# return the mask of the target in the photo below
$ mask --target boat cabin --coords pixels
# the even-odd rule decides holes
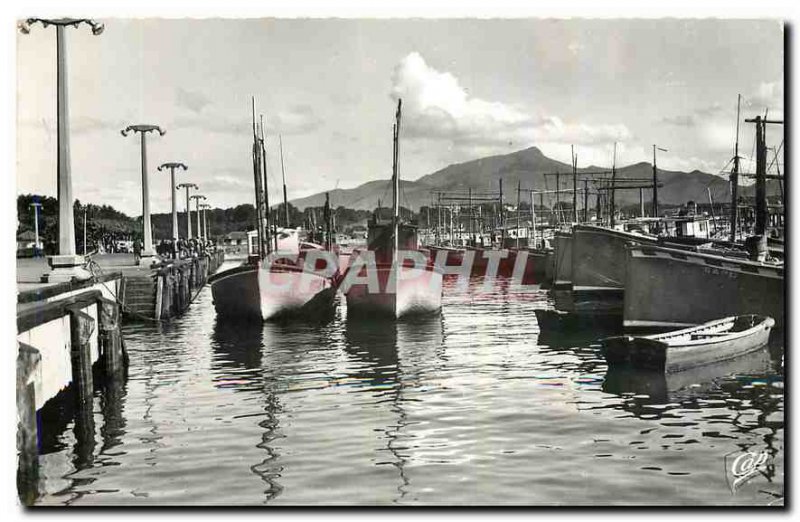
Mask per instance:
[[[391,221],[378,221],[373,219],[369,221],[367,239],[368,250],[375,252],[376,261],[391,263],[393,260],[392,250],[393,246],[393,239],[392,235],[393,227]],[[401,222],[398,226],[398,246],[399,250],[415,250],[419,248],[418,239],[418,230],[417,226],[407,223]]]
[[[701,215],[687,215],[685,216],[679,216],[671,218],[664,218],[663,223],[666,234],[671,237],[690,237],[707,239],[711,237],[712,226],[710,217]]]

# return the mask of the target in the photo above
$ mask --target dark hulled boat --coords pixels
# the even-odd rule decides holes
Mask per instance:
[[[780,327],[784,322],[784,268],[779,265],[660,247],[639,245],[628,248],[623,319],[625,327],[673,327],[693,325],[725,316],[749,314],[762,314],[772,316]]]
[[[585,303],[587,307],[594,306],[587,303],[594,303],[600,309],[609,310],[615,308],[621,312],[626,279],[626,266],[627,246],[633,244],[656,244],[658,240],[655,236],[626,232],[604,227],[582,224],[578,224],[573,227],[572,254],[572,287],[574,302]]]

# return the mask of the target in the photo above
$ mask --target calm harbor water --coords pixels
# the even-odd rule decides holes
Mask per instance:
[[[540,332],[534,310],[552,308],[545,291],[510,292],[505,284],[488,294],[460,293],[447,281],[442,317],[415,323],[371,323],[347,321],[343,298],[335,318],[326,324],[271,324],[248,326],[217,323],[208,288],[185,316],[168,324],[133,324],[123,329],[130,358],[129,379],[121,389],[96,394],[93,430],[84,438],[68,412],[49,416],[43,439],[40,504],[225,504],[309,505],[314,504],[534,504],[538,505],[671,504],[780,504],[784,479],[784,411],[782,341],[774,340],[769,348],[724,364],[675,375],[610,374],[595,344],[602,331]],[[726,472],[731,458],[744,450],[767,451],[772,458],[768,469],[731,493]]]

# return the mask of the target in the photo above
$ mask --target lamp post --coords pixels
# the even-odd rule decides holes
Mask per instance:
[[[195,200],[196,204],[197,226],[197,235],[199,240],[202,240],[202,236],[200,210],[200,199],[206,200],[206,196],[202,195],[192,195],[191,198]]]
[[[69,27],[77,28],[82,24],[90,25],[93,35],[100,35],[104,29],[104,24],[88,19],[67,18],[53,19],[29,18],[19,24],[19,30],[24,34],[29,34],[32,25],[39,23],[46,28],[51,25],[56,27],[57,114],[57,178],[59,210],[59,241],[58,254],[47,258],[53,271],[47,275],[48,281],[57,282],[69,281],[74,278],[87,279],[91,277],[90,273],[82,267],[85,258],[76,254],[72,184],[70,160],[68,95],[66,53],[64,28]]]
[[[200,188],[194,183],[182,183],[177,186],[178,189],[185,188],[186,190],[186,202],[187,224],[187,240],[193,239],[192,238],[191,213],[190,206],[190,200],[189,189],[193,188],[196,190]]]
[[[33,202],[28,205],[34,209],[34,224],[35,238],[34,253],[34,257],[39,257],[40,248],[39,239],[39,210],[43,205],[39,202]]]
[[[173,253],[175,258],[177,259],[178,247],[178,240],[179,236],[178,231],[178,224],[176,200],[175,170],[176,169],[189,170],[185,164],[178,162],[171,162],[160,165],[157,169],[161,171],[168,168],[170,172],[171,207],[172,215],[172,225]]]
[[[151,221],[149,202],[146,144],[146,134],[149,132],[157,132],[162,136],[167,132],[156,125],[146,124],[130,125],[120,132],[126,138],[130,132],[136,132],[140,133],[141,155],[142,185],[143,196],[142,200],[143,210],[143,248],[141,254],[142,258],[150,258],[151,262],[155,262],[156,255],[153,247]]]
[[[203,211],[203,232],[204,240],[208,242],[208,234],[207,215],[206,210],[211,209],[211,205],[207,204],[202,204],[201,207]]]

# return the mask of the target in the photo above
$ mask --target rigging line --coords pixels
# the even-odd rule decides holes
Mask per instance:
[[[783,139],[777,148],[778,149],[774,149],[774,156],[772,161],[766,170],[768,172],[772,166],[776,163],[779,154],[784,144],[784,140]],[[780,165],[780,163],[777,164]]]
[[[408,199],[405,193],[404,187],[403,187],[402,183],[399,183],[400,189],[403,198],[407,203],[408,201]],[[401,209],[402,207],[402,202],[399,202],[398,204]]]
[[[728,161],[725,165],[716,175],[711,175],[715,177],[712,177],[705,186],[704,188],[706,188],[710,187],[710,185],[716,181],[716,178],[719,178],[723,180],[725,179],[720,176],[727,172],[727,169],[729,165],[733,162],[733,158],[732,158],[728,160]]]

